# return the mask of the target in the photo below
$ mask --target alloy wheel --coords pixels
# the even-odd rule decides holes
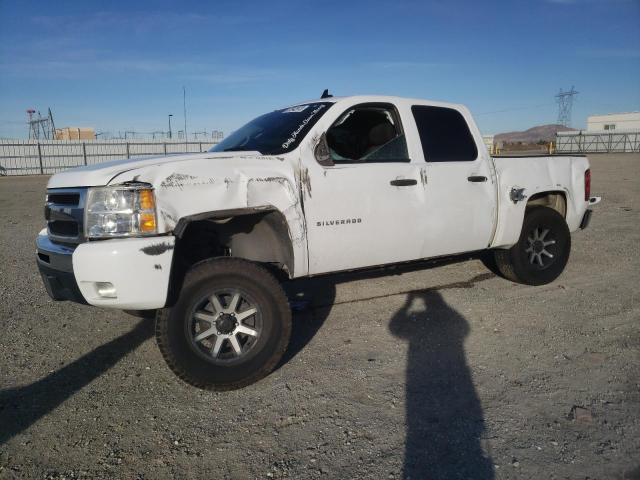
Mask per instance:
[[[254,300],[245,292],[231,288],[214,291],[197,303],[188,322],[188,333],[192,345],[199,354],[214,363],[234,363],[245,358],[256,344],[262,332],[262,321],[260,308]]]

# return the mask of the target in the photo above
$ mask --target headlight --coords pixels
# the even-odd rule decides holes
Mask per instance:
[[[155,201],[153,189],[146,185],[120,185],[122,186],[89,188],[86,199],[84,228],[86,237],[91,238],[103,238],[147,235],[157,233]]]

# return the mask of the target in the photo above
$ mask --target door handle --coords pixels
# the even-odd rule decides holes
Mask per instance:
[[[475,182],[473,183],[481,182],[485,182],[487,181],[487,177],[485,176],[469,176],[468,179],[469,182]]]
[[[417,185],[417,180],[413,179],[396,179],[390,181],[390,184],[394,186],[408,186]]]

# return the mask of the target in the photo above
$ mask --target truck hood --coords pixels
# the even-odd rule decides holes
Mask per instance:
[[[106,162],[72,169],[53,175],[48,181],[48,188],[63,188],[100,186],[107,185],[114,179],[123,173],[144,168],[172,164],[178,165],[184,162],[205,161],[219,162],[225,164],[231,160],[236,167],[253,160],[260,159],[274,159],[283,160],[283,157],[265,156],[257,152],[206,152],[204,153],[171,155],[158,157],[146,157]]]

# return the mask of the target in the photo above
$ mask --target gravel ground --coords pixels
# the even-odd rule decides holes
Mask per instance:
[[[0,478],[438,478],[516,478],[593,479],[640,478],[639,318],[640,314],[640,154],[592,156],[593,194],[604,196],[588,229],[574,236],[572,257],[565,273],[555,283],[540,287],[520,286],[491,275],[477,259],[390,274],[362,274],[290,284],[291,292],[304,291],[311,307],[296,313],[292,345],[281,367],[261,382],[239,391],[218,394],[197,390],[182,383],[166,368],[153,339],[153,325],[122,313],[49,300],[34,264],[34,238],[43,224],[44,177],[0,178],[0,403]]]

